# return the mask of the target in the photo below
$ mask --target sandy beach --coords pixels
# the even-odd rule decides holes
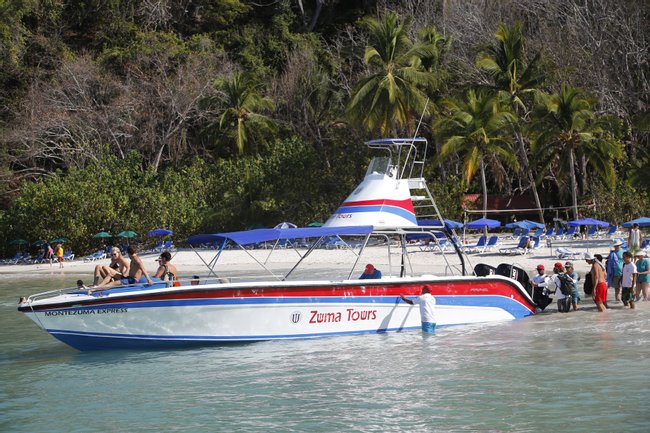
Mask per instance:
[[[494,266],[502,263],[516,264],[532,275],[538,263],[544,264],[549,274],[552,270],[553,264],[558,261],[565,263],[566,259],[559,260],[555,251],[560,247],[568,248],[574,251],[599,253],[606,257],[610,249],[612,239],[564,240],[551,240],[550,246],[546,241],[542,241],[542,246],[524,255],[507,255],[499,253],[499,248],[512,248],[516,246],[517,240],[503,239],[501,245],[491,251],[467,256],[469,268],[480,262]],[[219,272],[229,271],[242,273],[249,269],[261,268],[250,255],[271,269],[281,272],[290,269],[305,250],[281,249],[263,249],[246,251],[236,250],[228,250],[224,251],[215,270]],[[57,264],[21,264],[0,266],[0,278],[15,278],[25,274],[32,276],[58,274],[62,273],[78,275],[82,280],[90,282],[96,265],[109,265],[109,259],[86,261],[82,258],[76,258],[72,261],[64,261],[64,269],[59,269]],[[209,263],[216,254],[216,250],[202,250],[180,249],[173,252],[172,263],[176,265],[181,277],[190,277],[194,275],[207,275],[208,271],[205,263]],[[415,270],[425,266],[422,273],[444,274],[448,263],[458,262],[454,253],[441,254],[422,251],[416,246],[411,246],[409,258]],[[356,257],[349,250],[317,250],[306,263],[325,271],[329,269],[349,270]],[[387,256],[385,247],[368,247],[354,269],[361,271],[366,263],[373,263],[386,274],[388,269],[398,268],[400,256],[398,249],[393,249],[391,255]],[[152,253],[140,254],[150,273],[156,272],[158,254]],[[591,267],[583,260],[571,260],[580,275],[584,275]],[[469,245],[476,244],[476,237],[467,239]],[[440,264],[432,267],[431,263]]]

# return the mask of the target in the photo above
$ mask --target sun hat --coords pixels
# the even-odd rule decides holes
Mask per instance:
[[[586,261],[591,261],[596,259],[593,253],[589,252],[586,252],[584,256]]]
[[[612,245],[615,246],[622,246],[623,244],[623,242],[619,239],[617,239],[613,241]]]
[[[545,268],[543,264],[539,264],[536,268],[538,270],[544,270]]]
[[[647,255],[646,251],[642,250],[637,251],[634,255],[637,256],[646,257]]]
[[[565,268],[573,267],[573,263],[569,261],[568,261],[564,264]]]

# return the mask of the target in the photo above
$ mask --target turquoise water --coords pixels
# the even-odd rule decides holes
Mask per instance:
[[[16,310],[18,296],[74,283],[77,275],[60,276],[55,272],[50,276],[19,281],[12,277],[0,274],[0,431],[22,432],[149,431],[281,431],[285,432],[412,431],[495,431],[650,432],[650,303],[641,303],[636,311],[623,310],[620,306],[600,315],[591,307],[571,314],[546,313],[518,321],[484,325],[443,328],[431,337],[412,331],[392,334],[342,337],[314,340],[282,341],[180,350],[150,351],[76,352],[46,334]]]

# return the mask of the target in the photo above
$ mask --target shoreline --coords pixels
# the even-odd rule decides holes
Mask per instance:
[[[524,255],[505,255],[499,253],[499,248],[513,248],[517,245],[517,240],[502,240],[502,244],[491,251],[468,255],[468,269],[481,262],[495,267],[501,263],[513,264],[522,268],[530,275],[534,275],[536,266],[541,263],[545,265],[547,274],[551,272],[555,262],[572,261],[577,272],[582,276],[591,268],[583,259],[557,259],[556,250],[560,246],[578,252],[596,252],[606,257],[609,252],[612,239],[604,239],[572,240],[552,240],[550,248],[544,241],[541,247]],[[224,268],[229,271],[242,272],[260,267],[248,253],[271,269],[276,270],[293,266],[299,258],[296,251],[303,255],[305,249],[261,250],[223,250],[215,271]],[[0,278],[15,278],[25,274],[32,276],[70,274],[79,275],[81,279],[91,281],[95,265],[109,265],[110,259],[86,261],[81,258],[65,262],[62,270],[55,261],[51,268],[49,264],[28,264],[0,265]],[[216,254],[216,250],[201,250],[179,249],[172,252],[172,263],[177,267],[180,278],[208,274],[208,269],[204,263],[210,263]],[[367,247],[355,269],[361,272],[366,263],[374,263],[379,269],[388,269],[391,262],[393,267],[397,266],[394,258],[399,257],[399,252],[393,249],[391,257],[387,258],[385,247]],[[318,263],[322,269],[350,269],[356,258],[349,250],[315,250],[313,256],[322,252],[327,256],[327,261]],[[444,254],[429,252],[420,252],[415,245],[408,257],[414,267],[437,260],[444,265],[445,260],[457,257],[455,253]],[[158,266],[155,260],[159,253],[146,253],[140,255],[150,274],[154,274]],[[328,263],[325,268],[322,263]],[[444,267],[437,272],[443,272]]]

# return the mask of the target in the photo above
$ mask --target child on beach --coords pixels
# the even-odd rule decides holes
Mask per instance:
[[[631,252],[625,251],[623,254],[623,260],[621,284],[622,286],[622,300],[625,306],[629,305],[631,309],[635,309],[635,293],[634,289],[636,285],[637,273],[636,265],[632,261],[633,256]]]

